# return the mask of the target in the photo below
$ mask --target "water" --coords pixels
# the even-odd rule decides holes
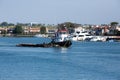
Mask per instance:
[[[51,40],[44,38],[0,38],[0,80],[120,80],[120,43],[118,42],[73,42],[73,45],[69,48],[35,48],[21,47],[17,47],[14,45],[21,43],[37,43],[48,42]]]

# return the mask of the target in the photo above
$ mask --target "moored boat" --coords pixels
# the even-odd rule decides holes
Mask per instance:
[[[92,36],[86,31],[76,31],[72,34],[71,35],[71,40],[76,41],[84,41],[84,40],[92,38]]]
[[[90,40],[90,41],[97,42],[105,42],[106,41],[106,37],[100,36],[93,36]]]
[[[37,34],[35,35],[33,36],[35,37],[39,37],[37,38],[42,37],[48,37],[48,35],[42,34]]]

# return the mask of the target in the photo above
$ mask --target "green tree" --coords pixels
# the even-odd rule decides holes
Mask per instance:
[[[118,34],[118,30],[115,28],[117,27],[119,23],[117,22],[112,22],[110,23],[111,27],[110,31],[112,35],[117,35]]]
[[[58,24],[58,29],[68,29],[69,33],[73,33],[74,32],[74,28],[77,27],[78,24],[70,22],[63,22],[65,23]]]
[[[0,25],[3,26],[8,26],[8,23],[6,22],[2,22]]]
[[[40,29],[40,33],[43,34],[47,33],[46,32],[46,27],[42,26]]]
[[[13,23],[9,23],[8,26],[14,26],[14,24]]]
[[[110,25],[112,26],[116,26],[120,23],[116,22],[111,22]]]
[[[22,34],[23,32],[22,26],[18,25],[16,25],[14,31],[15,34]]]
[[[58,24],[58,28],[62,28],[61,29],[66,27],[67,29],[74,28],[75,28],[75,25],[77,24],[70,22],[66,22],[64,23]]]

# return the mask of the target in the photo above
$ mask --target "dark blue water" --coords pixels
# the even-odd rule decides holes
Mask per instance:
[[[21,47],[17,47],[14,45],[21,43],[38,43],[49,42],[50,40],[51,39],[41,38],[0,38],[0,80],[120,80],[120,43],[118,42],[73,42],[73,45],[69,48],[35,48]]]

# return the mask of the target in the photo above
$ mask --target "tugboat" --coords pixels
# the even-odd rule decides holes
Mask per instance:
[[[52,41],[48,43],[38,44],[27,44],[25,43],[16,45],[16,46],[21,47],[69,47],[73,44],[72,43],[68,36],[69,35],[67,29],[62,29],[64,30],[57,29],[59,30],[55,33],[55,37],[51,39],[53,40]]]

